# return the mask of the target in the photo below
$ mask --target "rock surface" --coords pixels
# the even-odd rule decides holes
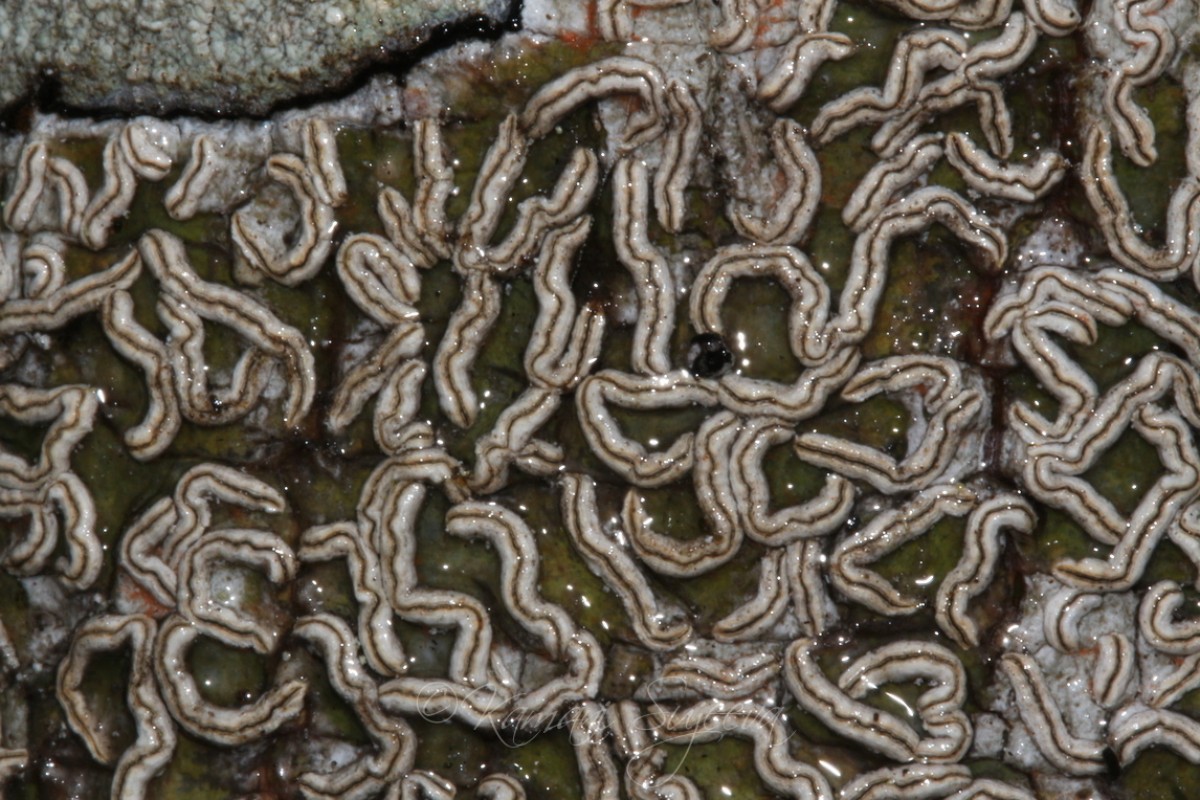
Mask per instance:
[[[438,26],[477,18],[499,23],[506,17],[506,0],[220,0],[141,0],[135,3],[111,0],[30,0],[0,5],[0,106],[9,106],[48,79],[60,83],[62,102],[85,109],[113,108],[128,111],[262,114],[290,99],[342,86],[364,67],[388,55],[411,50],[427,40]]]

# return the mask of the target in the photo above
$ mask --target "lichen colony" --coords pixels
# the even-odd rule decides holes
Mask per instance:
[[[29,108],[0,135],[0,546],[0,782],[14,797],[213,798],[925,798],[1146,797],[1200,783],[1200,448],[1200,90],[1196,6],[1186,0],[841,0],[525,0],[515,33],[452,44],[396,75],[383,70],[345,96],[260,118],[90,117]]]

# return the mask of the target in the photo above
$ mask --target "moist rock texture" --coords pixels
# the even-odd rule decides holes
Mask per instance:
[[[259,118],[66,117],[33,109],[0,134],[0,791],[21,798],[407,800],[411,798],[981,800],[1200,797],[1200,85],[1195,2],[1028,0],[525,0],[521,28],[492,40],[451,42],[402,74],[380,74],[348,96]]]

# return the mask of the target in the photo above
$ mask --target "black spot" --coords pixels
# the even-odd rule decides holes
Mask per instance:
[[[1110,747],[1105,747],[1102,754],[1109,780],[1115,780],[1119,779],[1121,772],[1121,765],[1115,751]]]
[[[718,377],[726,371],[733,361],[732,353],[721,336],[714,333],[703,333],[694,337],[690,344],[687,356],[688,369],[694,376],[702,378],[713,378]]]

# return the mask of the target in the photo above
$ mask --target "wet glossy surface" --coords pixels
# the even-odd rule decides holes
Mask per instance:
[[[1200,636],[1194,629],[1200,460],[1195,185],[1182,151],[1196,128],[1187,10],[1150,1],[1074,9],[1057,3],[881,4],[691,3],[525,4],[525,31],[491,44],[461,44],[349,100],[260,123],[141,119],[94,122],[36,115],[6,138],[0,291],[0,514],[3,524],[0,774],[15,797],[659,797],[875,797],[888,784],[902,797],[1154,797],[1195,780],[1200,740],[1194,697]]]

